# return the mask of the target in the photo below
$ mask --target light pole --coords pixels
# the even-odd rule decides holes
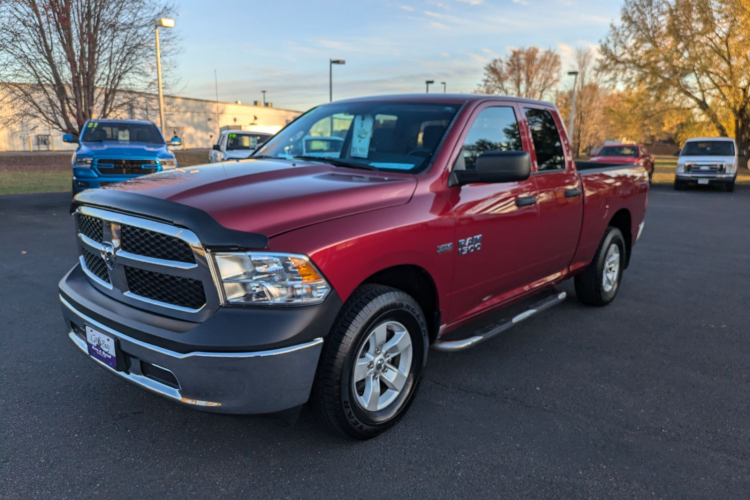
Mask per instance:
[[[426,93],[429,93],[429,87],[430,85],[435,83],[434,80],[427,80],[425,81],[426,87]]]
[[[576,71],[569,71],[568,74],[570,76],[574,76],[574,84],[572,94],[571,119],[570,117],[570,136],[571,148],[574,144],[574,138],[575,110],[577,90],[577,78],[580,72]],[[574,148],[574,156],[577,156],[577,152]]]
[[[346,61],[342,59],[329,59],[329,102],[332,102],[332,67],[334,64],[339,65],[345,65]]]
[[[155,39],[158,85],[158,94],[160,118],[160,127],[163,135],[165,136],[165,118],[163,97],[160,49],[159,30],[160,27],[167,28],[173,28],[175,25],[175,20],[168,18],[160,18],[155,21]]]
[[[264,107],[266,106],[266,90],[262,90],[263,98],[262,102]]]
[[[443,86],[443,94],[445,94],[445,89],[447,89],[448,88],[448,84],[444,82],[440,82]]]

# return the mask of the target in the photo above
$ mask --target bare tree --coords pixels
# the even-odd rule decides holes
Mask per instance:
[[[543,99],[548,96],[560,82],[561,70],[561,64],[559,55],[551,49],[542,50],[536,47],[511,49],[509,56],[505,58],[501,57],[495,59],[484,67],[484,79],[478,91],[482,93],[515,96],[536,99]]]
[[[576,156],[582,150],[587,150],[604,141],[602,125],[602,101],[605,91],[600,84],[599,74],[596,70],[596,56],[594,51],[589,48],[577,48],[575,54],[575,69],[578,73],[577,81],[578,85],[576,105],[576,112],[574,128],[574,135],[571,139]],[[558,98],[558,105],[567,123],[569,122],[573,89],[560,94]]]
[[[609,34],[602,44],[602,67],[620,82],[631,88],[643,85],[662,101],[676,107],[689,106],[701,112],[713,125],[719,135],[728,136],[733,131],[741,149],[750,148],[750,45],[750,14],[747,0],[626,0],[619,25],[611,27]],[[723,116],[728,113],[732,117],[728,122]]]
[[[150,90],[154,80],[153,62],[154,58],[153,33],[155,20],[172,14],[172,7],[157,0],[0,0],[0,79],[6,99],[16,111],[14,118],[35,117],[57,130],[78,135],[86,120],[94,117],[103,118],[138,101],[130,93]],[[168,31],[162,39],[169,59],[173,36]]]

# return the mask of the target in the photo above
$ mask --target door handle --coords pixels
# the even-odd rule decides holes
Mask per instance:
[[[537,197],[533,196],[527,196],[523,197],[518,197],[515,202],[516,206],[519,207],[523,207],[533,205],[537,203]]]
[[[580,188],[575,188],[573,189],[566,189],[565,192],[565,197],[567,198],[571,198],[581,196],[582,192]]]

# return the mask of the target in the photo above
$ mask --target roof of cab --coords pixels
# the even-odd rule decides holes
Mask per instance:
[[[723,141],[735,143],[735,139],[734,138],[722,137],[702,137],[700,138],[691,138],[686,140],[685,142],[704,141]]]
[[[531,99],[516,97],[482,94],[396,94],[392,95],[382,95],[362,97],[335,101],[331,104],[341,103],[360,102],[409,102],[432,103],[461,104],[477,101],[492,100],[518,102],[545,106],[554,108],[556,106],[549,102]]]
[[[155,125],[155,123],[151,121],[145,120],[123,119],[89,119],[88,121],[92,122],[105,123],[122,123],[145,124],[150,124]]]

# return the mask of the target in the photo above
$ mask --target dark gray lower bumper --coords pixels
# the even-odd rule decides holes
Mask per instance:
[[[127,360],[122,371],[115,370],[92,358],[95,362],[115,374],[137,385],[170,399],[197,409],[220,413],[252,414],[277,412],[303,404],[308,400],[323,342],[322,337],[298,345],[257,352],[197,352],[180,353],[147,343],[119,332],[86,315],[60,296],[65,324],[75,326],[68,336],[84,353],[88,354],[83,330],[88,326],[117,339],[120,349]],[[174,377],[171,384],[153,376],[154,371],[160,373],[169,372]]]

